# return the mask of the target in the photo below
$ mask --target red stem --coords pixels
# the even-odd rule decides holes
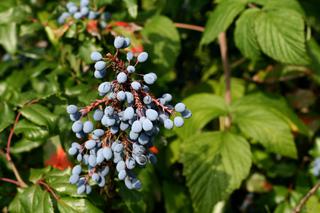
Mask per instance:
[[[39,183],[37,184],[44,186],[47,191],[57,200],[61,199],[60,198],[51,188],[47,183],[42,180],[40,180],[36,182]]]
[[[6,178],[0,178],[1,181],[2,179],[2,181],[14,184],[20,187],[21,187],[20,183],[18,183],[20,182],[12,179]]]
[[[204,31],[205,28],[201,26],[194,25],[181,23],[175,23],[175,25],[177,28],[186,29],[197,31],[201,32],[205,32]]]
[[[7,142],[6,153],[6,157],[8,161],[11,161],[10,153],[10,149],[12,137],[14,132],[14,130],[18,122],[21,115],[21,112],[19,112],[16,117],[15,120],[15,121],[12,128],[11,128],[9,136]]]

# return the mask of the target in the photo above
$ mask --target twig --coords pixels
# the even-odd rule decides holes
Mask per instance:
[[[21,186],[19,182],[15,180],[7,178],[0,178],[1,181],[2,179],[2,181],[14,184],[20,187]]]
[[[60,198],[52,189],[47,183],[42,180],[38,180],[37,183],[40,185],[44,186],[47,191],[57,200],[61,199]]]
[[[15,121],[12,128],[10,129],[10,133],[7,141],[6,152],[6,159],[9,161],[11,161],[10,150],[11,142],[14,131],[15,128],[18,122],[21,115],[21,112],[18,112],[17,117],[16,115]]]
[[[202,32],[204,32],[204,27],[195,25],[180,23],[175,23],[175,25],[177,28],[186,29],[197,31]]]
[[[224,32],[220,33],[218,38],[219,42],[221,56],[223,65],[225,81],[225,100],[227,104],[230,104],[232,99],[231,92],[231,75],[230,66],[228,60],[228,50],[226,34],[227,33]],[[231,123],[231,117],[232,116],[228,115],[225,120],[225,127],[228,128],[230,127]]]
[[[299,203],[295,208],[293,211],[293,213],[297,213],[301,212],[301,211],[303,207],[306,203],[310,197],[316,193],[320,186],[320,182],[318,183],[310,189],[310,191],[303,197]]]

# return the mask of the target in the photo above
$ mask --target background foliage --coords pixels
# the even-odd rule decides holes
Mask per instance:
[[[8,136],[17,114],[21,115],[14,132],[10,151],[12,159],[28,187],[20,187],[4,181],[0,182],[0,205],[3,212],[155,212],[290,212],[317,181],[320,170],[319,106],[320,78],[320,3],[316,0],[218,0],[214,2],[206,0],[189,1],[185,0],[92,0],[92,4],[112,14],[107,30],[98,30],[87,21],[82,21],[69,25],[58,25],[56,19],[64,9],[65,1],[23,0],[7,0],[0,2],[0,106],[0,178],[15,179],[12,168],[5,155]],[[70,130],[71,124],[64,109],[68,103],[85,106],[96,98],[97,80],[93,79],[92,66],[89,55],[92,50],[112,51],[113,36],[119,34],[129,36],[133,42],[134,52],[147,51],[151,59],[144,68],[144,72],[152,71],[157,73],[159,80],[154,89],[158,95],[167,92],[173,93],[177,100],[183,100],[193,113],[192,119],[187,121],[184,127],[172,133],[166,132],[157,138],[156,144],[159,150],[157,166],[149,166],[138,174],[144,187],[141,191],[129,191],[119,182],[112,196],[102,190],[97,189],[89,196],[77,195],[75,187],[68,182],[72,161],[65,154],[74,139]],[[220,53],[218,38],[221,32],[226,32],[231,73],[231,103],[225,100],[226,87]],[[302,212],[320,212],[320,192],[309,197]],[[203,32],[183,28],[181,22],[205,27]],[[223,122],[226,117],[231,117],[231,126]],[[33,99],[36,103],[28,104]]]

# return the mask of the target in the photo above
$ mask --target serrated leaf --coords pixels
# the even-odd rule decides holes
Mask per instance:
[[[14,145],[10,148],[11,153],[16,154],[24,152],[28,152],[42,145],[45,141],[41,140],[31,140],[24,138],[22,138],[22,139],[14,143]]]
[[[12,22],[14,23],[1,24],[0,27],[0,44],[4,47],[6,51],[12,54],[13,54],[16,52],[17,44],[17,34],[16,23]]]
[[[288,9],[293,10],[301,14],[301,15],[305,15],[305,13],[302,7],[298,1],[296,0],[268,0],[264,5],[264,9]]]
[[[260,9],[255,8],[251,8],[242,13],[239,19],[237,20],[234,35],[234,39],[237,47],[239,48],[243,55],[251,59],[256,60],[260,55],[260,50],[259,46],[254,29],[254,26],[256,17],[260,11]]]
[[[9,207],[9,211],[13,213],[29,212],[38,213],[53,213],[54,211],[51,199],[49,193],[41,189],[41,187],[37,185],[33,185],[33,186],[27,188],[22,192],[17,194],[16,197]]]
[[[34,105],[27,106],[22,108],[21,111],[22,116],[34,123],[41,126],[50,126],[54,125],[55,120],[56,122],[57,117],[56,115],[50,112],[47,108],[43,106],[38,104],[34,104]]]
[[[102,211],[95,207],[91,202],[86,199],[82,198],[63,197],[59,199],[57,203],[58,204],[58,208],[61,213],[89,213],[87,212],[94,213],[102,213]]]
[[[251,138],[259,142],[269,151],[293,158],[297,158],[297,152],[293,138],[293,136],[290,130],[289,126],[284,120],[280,118],[271,111],[263,107],[259,107],[258,105],[244,105],[240,108],[238,104],[237,107],[233,107],[231,115],[233,123],[238,126],[241,131],[246,137]]]
[[[184,168],[183,172],[186,177],[188,186],[191,196],[193,205],[195,212],[207,213],[211,213],[215,204],[220,201],[226,199],[231,193],[231,192],[239,187],[243,179],[246,178],[249,173],[251,165],[251,153],[249,143],[242,137],[229,132],[209,132],[195,135],[183,144],[182,162]]]
[[[303,123],[295,113],[289,106],[284,98],[280,96],[268,94],[260,93],[256,93],[248,95],[247,95],[240,99],[234,102],[233,103],[233,107],[236,108],[244,107],[252,105],[256,106],[259,108],[263,108],[268,111],[270,111],[288,123],[291,129],[291,131],[298,132],[299,132],[305,135],[310,136],[310,131],[307,126]]]
[[[155,16],[146,23],[142,31],[143,36],[145,36],[147,41],[144,46],[150,55],[150,59],[156,67],[154,67],[160,75],[165,75],[164,71],[172,68],[180,51],[180,37],[178,32],[173,22],[168,18],[164,16]]]
[[[272,10],[265,10],[257,16],[255,23],[255,29],[259,45],[264,53],[269,56],[275,60],[285,63],[292,64],[307,64],[308,60],[306,52],[305,42],[304,27],[304,21],[302,16],[298,13],[292,10],[284,9],[274,9]]]
[[[203,45],[208,44],[215,40],[218,37],[219,33],[226,31],[226,30],[231,24],[237,15],[243,10],[244,10],[246,5],[246,1],[240,0],[228,0],[222,2],[211,12],[208,20],[205,27],[205,30],[202,37],[200,44]]]
[[[0,132],[1,132],[10,125],[14,122],[14,118],[15,116],[14,112],[9,106],[6,102],[2,101],[0,103],[0,110],[1,114],[0,119]]]
[[[15,133],[18,134],[22,133],[27,139],[34,140],[38,140],[47,138],[49,134],[48,130],[46,128],[39,126],[36,125],[23,119],[24,120],[19,121],[15,128]]]
[[[196,94],[198,95],[193,95],[189,97],[183,101],[186,105],[192,112],[192,117],[186,120],[183,128],[176,128],[177,135],[183,139],[187,139],[191,136],[195,134],[200,132],[203,127],[209,122],[215,118],[222,115],[226,115],[228,111],[227,106],[223,98],[222,97],[210,94]]]

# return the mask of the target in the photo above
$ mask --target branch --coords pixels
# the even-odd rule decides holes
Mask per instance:
[[[219,42],[220,52],[223,65],[225,81],[225,100],[227,104],[230,104],[232,99],[231,94],[231,73],[230,66],[228,60],[228,50],[226,34],[227,33],[224,32],[220,33],[218,38]],[[226,128],[229,128],[231,124],[231,117],[232,116],[228,115],[225,120],[225,124],[224,122]]]
[[[175,23],[175,25],[177,28],[186,29],[197,31],[202,32],[204,32],[204,27],[200,26],[187,24],[181,23]]]
[[[301,212],[301,211],[303,207],[306,203],[310,197],[316,193],[320,186],[320,182],[318,183],[314,186],[311,189],[301,200],[294,210],[293,209],[293,213],[297,213]]]
[[[52,189],[44,180],[39,180],[36,182],[40,185],[44,186],[45,189],[57,200],[61,199],[60,198]]]
[[[17,185],[19,187],[21,187],[20,183],[17,181],[12,179],[6,178],[0,178],[0,180],[4,181],[5,182],[11,183]]]

